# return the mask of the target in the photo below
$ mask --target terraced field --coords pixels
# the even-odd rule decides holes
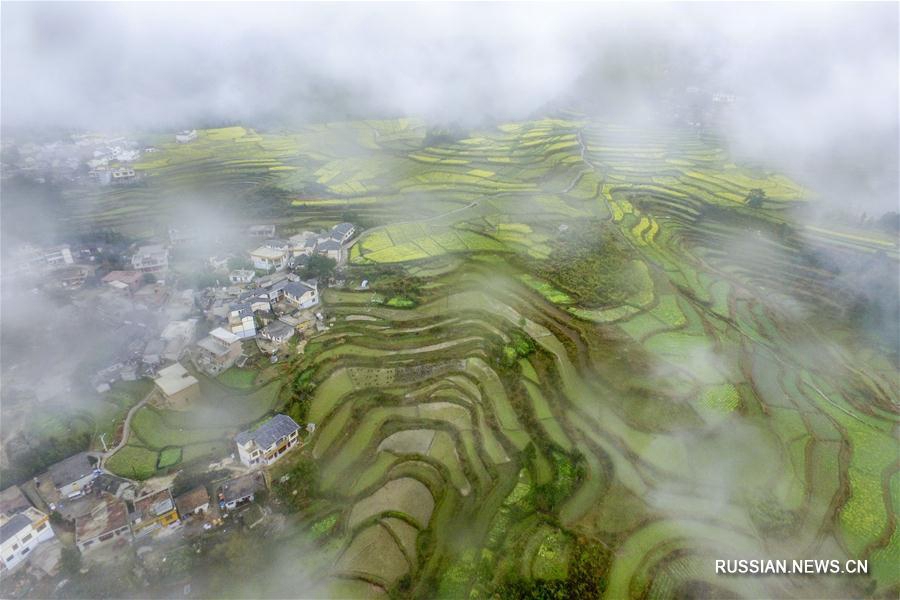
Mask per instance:
[[[283,223],[329,223],[350,210],[367,229],[351,250],[350,278],[370,278],[372,291],[327,290],[322,300],[332,328],[309,343],[288,382],[296,391],[285,408],[317,424],[305,451],[320,473],[303,518],[330,559],[320,585],[335,596],[495,597],[737,597],[897,595],[900,554],[896,358],[847,326],[845,291],[814,257],[821,250],[898,259],[896,241],[805,227],[794,222],[789,209],[816,196],[779,174],[733,163],[716,140],[685,132],[628,129],[571,117],[505,125],[450,143],[424,145],[425,126],[408,121],[327,125],[282,138],[244,132],[226,143],[207,133],[215,169],[240,155],[236,143],[274,153],[267,177],[295,195],[283,208]],[[870,575],[846,578],[724,577],[713,574],[715,558],[868,558]],[[171,178],[189,166],[167,149],[147,168],[147,180]],[[401,295],[385,287],[390,266],[417,282]],[[745,201],[751,189],[765,190],[766,201],[752,208]],[[302,193],[314,180],[321,194]],[[233,155],[214,150],[222,142]]]

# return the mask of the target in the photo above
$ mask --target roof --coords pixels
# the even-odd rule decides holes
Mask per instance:
[[[299,281],[301,282],[292,282],[284,286],[284,290],[285,294],[298,298],[302,296],[303,294],[316,291],[316,288],[305,282]]]
[[[22,513],[14,515],[14,516],[0,526],[0,543],[5,542],[25,528],[31,526],[31,519],[26,515]]]
[[[240,432],[235,438],[236,442],[242,445],[250,441],[253,441],[262,448],[267,448],[271,446],[281,438],[299,430],[300,426],[289,416],[282,414],[277,414],[271,419],[262,424],[254,430],[248,430]]]
[[[91,461],[91,455],[87,452],[81,452],[65,459],[53,465],[48,469],[48,473],[51,480],[55,487],[59,488],[79,480],[93,473],[95,469],[96,461]]]
[[[155,380],[156,385],[167,395],[171,396],[195,384],[199,383],[196,377],[190,374],[180,363],[176,363],[159,371],[158,376]]]
[[[221,327],[218,327],[210,332],[209,335],[214,338],[229,345],[233,344],[235,342],[239,341],[239,337]]]
[[[127,285],[139,282],[143,276],[143,274],[137,271],[124,271],[119,270],[115,271],[112,271],[102,278],[103,283],[121,282]]]
[[[332,228],[332,234],[335,236],[342,237],[346,235],[354,229],[353,224],[347,222],[343,222],[336,225]]]
[[[94,488],[117,496],[123,485],[131,485],[128,480],[106,473],[102,473],[93,483]]]
[[[0,514],[11,515],[15,513],[21,512],[31,506],[31,505],[18,486],[13,485],[0,492]]]
[[[341,248],[341,244],[337,241],[333,239],[329,239],[319,243],[316,250],[323,251],[337,250]]]
[[[206,488],[202,486],[199,486],[177,497],[175,502],[178,512],[183,515],[192,512],[199,507],[210,502],[210,498]]]
[[[135,511],[139,513],[142,518],[150,520],[166,514],[175,508],[175,504],[169,489],[164,489],[143,496],[134,500]]]
[[[251,252],[251,256],[258,257],[266,259],[278,259],[283,258],[285,254],[284,250],[276,249],[265,246],[262,246]]]
[[[103,493],[101,502],[94,506],[89,514],[76,519],[76,541],[84,541],[93,539],[106,533],[112,532],[128,525],[128,511],[125,502],[109,494]]]
[[[275,320],[267,325],[262,332],[264,336],[280,337],[293,332],[293,327],[290,325],[280,320]]]
[[[222,356],[228,353],[229,349],[216,341],[214,338],[209,336],[204,338],[197,343],[199,347],[207,351],[215,356]]]
[[[220,494],[225,502],[242,499],[265,487],[265,481],[261,473],[254,472],[226,481],[220,489]]]

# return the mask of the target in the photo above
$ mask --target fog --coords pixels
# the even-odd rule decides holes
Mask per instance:
[[[682,4],[599,5],[371,4],[118,4],[18,3],[4,6],[2,98],[3,128],[172,129],[204,123],[243,122],[262,126],[362,116],[423,116],[433,122],[475,125],[525,117],[552,108],[578,108],[594,114],[647,119],[660,115],[663,97],[680,98],[689,87],[735,94],[738,104],[720,126],[735,151],[791,171],[808,183],[829,176],[819,192],[828,197],[854,193],[853,204],[884,211],[897,207],[898,62],[897,7],[891,4]]]
[[[815,201],[807,217],[825,225],[834,214],[878,216],[900,208],[898,9],[897,4],[502,4],[68,3],[4,3],[1,16],[0,132],[5,140],[56,139],[86,131],[130,136],[238,123],[263,130],[289,129],[309,123],[362,118],[422,117],[429,126],[474,129],[571,110],[601,120],[650,127],[697,127],[690,112],[696,95],[729,94],[735,101],[701,129],[717,137],[736,160],[789,174],[809,188]],[[2,303],[3,443],[21,426],[32,409],[64,404],[75,409],[98,403],[94,374],[126,353],[121,339],[135,337],[123,327],[152,312],[138,301],[108,319],[98,291],[76,307],[60,295],[38,291],[43,282],[36,276],[4,284]],[[708,493],[708,511],[726,521],[748,504],[740,475],[752,461],[769,462],[772,441],[755,426],[729,420],[676,436],[688,455],[708,457],[695,466],[695,482]],[[171,224],[190,224],[199,240],[192,251],[197,263],[230,247],[245,226],[240,201],[212,189],[199,189],[159,199]],[[12,246],[62,237],[61,200],[35,183],[16,191],[4,180],[2,260],[6,277]],[[867,328],[878,331],[897,354],[897,280],[882,275],[896,265],[886,259],[875,268],[844,261],[827,295],[848,295],[848,288],[882,308]],[[676,377],[707,382],[740,380],[740,365],[708,343],[690,347],[677,362],[650,363],[642,375],[660,381]],[[310,566],[296,567],[311,550],[303,539],[263,575],[248,579],[232,595],[284,596],[321,581]],[[770,234],[754,231],[728,239],[728,259],[749,269],[787,259],[769,247]],[[767,289],[748,276],[754,294],[787,323],[804,321],[813,309],[789,289]],[[694,497],[676,484],[655,488],[645,500],[659,514]],[[403,219],[434,216],[425,194]],[[133,235],[115,251],[125,257],[147,236]],[[179,294],[192,286],[186,271],[173,278]],[[728,438],[735,449],[715,455],[716,444]],[[539,210],[525,198],[512,212]],[[797,355],[813,356],[812,348],[797,344]],[[162,322],[145,325],[156,338]],[[289,523],[280,533],[287,540],[295,532]],[[793,552],[808,539],[784,544]],[[22,401],[15,395],[26,388],[34,392]],[[826,265],[838,260],[816,250]],[[102,268],[129,269],[127,262]],[[42,375],[52,363],[54,376]]]

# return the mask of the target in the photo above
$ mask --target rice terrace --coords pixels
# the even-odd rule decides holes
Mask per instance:
[[[329,326],[286,363],[270,368],[271,382],[236,372],[219,381],[201,379],[201,388],[219,386],[235,410],[210,406],[209,417],[182,423],[154,406],[141,408],[131,421],[132,437],[107,465],[127,477],[142,477],[224,446],[233,432],[279,411],[316,428],[296,457],[272,469],[272,495],[291,508],[303,531],[303,563],[316,566],[315,585],[335,597],[623,598],[816,596],[813,579],[774,577],[719,577],[712,571],[715,559],[821,557],[868,560],[868,575],[833,581],[837,596],[895,597],[900,587],[900,463],[897,459],[897,357],[853,328],[848,307],[854,294],[821,259],[821,252],[897,266],[898,246],[891,236],[806,223],[795,218],[817,193],[758,165],[737,162],[713,134],[623,126],[571,112],[511,123],[455,135],[435,135],[418,119],[331,122],[284,132],[236,126],[198,131],[197,141],[183,145],[162,137],[146,142],[160,149],[133,164],[143,184],[67,195],[64,214],[70,227],[100,226],[141,237],[160,231],[177,208],[178,191],[200,187],[226,191],[232,205],[272,218],[284,235],[350,220],[360,228],[343,271],[347,284],[324,289],[320,300]]]

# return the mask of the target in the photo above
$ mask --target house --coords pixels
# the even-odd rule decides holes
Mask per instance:
[[[177,363],[160,370],[154,382],[157,388],[161,393],[167,405],[172,408],[177,410],[186,408],[189,404],[198,398],[200,394],[200,388],[198,379],[189,373],[181,364]]]
[[[146,535],[167,527],[179,521],[178,514],[174,500],[169,489],[165,489],[144,495],[135,499],[134,504],[135,511],[131,521],[132,532],[136,538]]]
[[[30,506],[22,511],[9,515],[5,513],[0,515],[0,564],[4,571],[10,570],[27,558],[29,553],[40,543],[56,536],[49,522],[49,517],[40,510]]]
[[[198,138],[198,134],[196,130],[183,130],[175,135],[176,142],[182,144],[190,143]]]
[[[80,452],[61,461],[51,466],[42,478],[48,479],[62,498],[81,496],[100,473],[97,467],[98,461],[96,457],[87,452]]]
[[[255,271],[247,269],[238,269],[230,272],[229,275],[229,281],[234,284],[248,284],[255,278]]]
[[[285,267],[287,260],[287,254],[285,250],[271,247],[264,245],[249,253],[254,268],[267,271],[274,270],[280,270]]]
[[[177,361],[181,359],[185,350],[193,341],[195,336],[196,330],[197,319],[189,319],[187,320],[178,320],[169,322],[164,329],[160,337],[165,343],[165,349],[162,353],[162,358],[171,361]]]
[[[256,336],[256,328],[253,309],[251,304],[247,303],[240,303],[231,305],[228,317],[228,327],[231,333],[241,339],[252,338]]]
[[[44,261],[49,265],[54,266],[69,265],[75,263],[69,245],[60,245],[44,249],[43,254]]]
[[[257,492],[266,489],[265,477],[262,473],[257,471],[228,480],[219,488],[217,495],[220,510],[232,510],[238,506],[253,501]]]
[[[155,273],[165,271],[168,267],[168,250],[161,245],[147,245],[139,248],[132,258],[132,266],[134,270],[144,273]]]
[[[302,281],[300,282],[291,282],[284,286],[284,296],[287,302],[301,308],[306,308],[317,304],[319,301],[317,285]]]
[[[270,341],[276,344],[284,344],[295,334],[295,330],[293,326],[281,320],[275,320],[264,327],[260,333],[261,337]]]
[[[183,520],[194,515],[202,515],[208,511],[210,499],[208,492],[204,486],[199,486],[175,498],[175,502],[178,513]]]
[[[125,501],[110,494],[102,493],[100,502],[91,509],[89,514],[76,518],[75,529],[75,539],[77,548],[82,552],[92,547],[96,547],[109,541],[117,539],[125,539],[131,542],[132,534],[129,524],[128,508]]]
[[[273,238],[276,233],[276,228],[274,224],[269,224],[267,225],[253,225],[248,228],[248,233],[252,238],[263,239]]]
[[[143,284],[143,273],[136,271],[112,271],[102,278],[102,282],[116,289],[132,292],[137,291]]]
[[[136,178],[136,170],[130,167],[118,167],[108,171],[109,175],[109,181],[112,183],[123,183],[132,180]]]
[[[142,356],[142,364],[147,368],[153,369],[159,366],[162,361],[162,356],[166,348],[166,343],[161,339],[155,339],[150,341],[145,345]]]
[[[293,256],[298,256],[303,255],[310,256],[315,250],[318,236],[313,232],[309,231],[305,231],[288,238],[291,245],[291,251]]]
[[[341,246],[340,242],[330,238],[326,239],[321,239],[317,244],[315,252],[319,255],[326,256],[335,260],[340,260],[341,252]]]
[[[232,333],[220,327],[215,329],[205,338],[198,343],[196,357],[200,366],[210,374],[215,375],[231,367],[241,354],[241,347],[240,338]]]
[[[331,238],[340,244],[344,244],[351,238],[355,231],[355,228],[353,224],[346,222],[335,225],[331,230]]]
[[[241,462],[250,467],[272,464],[291,448],[297,445],[299,438],[298,433],[300,426],[287,415],[278,414],[255,429],[240,432],[235,438]]]
[[[106,473],[102,473],[94,481],[92,486],[95,492],[106,493],[110,494],[119,498],[133,498],[134,494],[134,483],[126,479]]]

